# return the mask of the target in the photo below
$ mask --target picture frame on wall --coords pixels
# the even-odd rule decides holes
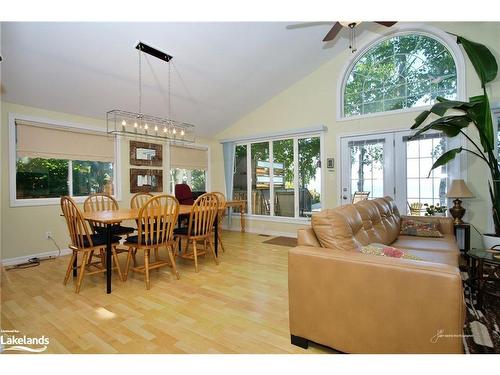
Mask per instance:
[[[162,167],[163,149],[161,144],[157,144],[145,142],[130,140],[130,165],[141,166]]]
[[[159,169],[148,169],[130,168],[130,193],[147,192],[163,192],[163,170]]]

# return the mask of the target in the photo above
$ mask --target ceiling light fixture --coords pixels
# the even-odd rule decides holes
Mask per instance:
[[[108,134],[137,137],[152,138],[160,139],[164,141],[168,141],[195,142],[194,125],[182,122],[172,120],[171,107],[171,61],[173,57],[140,41],[135,47],[138,51],[139,61],[139,89],[138,112],[133,112],[121,110],[112,110],[107,112],[107,130]],[[168,118],[163,118],[147,115],[142,112],[142,53],[146,53],[168,63]],[[163,128],[163,132],[158,132],[158,128]],[[149,130],[154,128],[154,133]]]

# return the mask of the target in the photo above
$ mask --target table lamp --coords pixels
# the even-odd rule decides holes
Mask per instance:
[[[463,179],[453,179],[449,189],[447,193],[447,197],[452,198],[456,198],[453,200],[454,206],[449,209],[450,214],[454,219],[454,224],[458,225],[463,223],[462,219],[464,215],[466,210],[461,205],[462,201],[458,198],[470,198],[474,197],[473,193],[470,190],[465,183]]]

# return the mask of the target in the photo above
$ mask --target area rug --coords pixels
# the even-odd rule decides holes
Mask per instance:
[[[471,287],[467,281],[468,277],[467,272],[462,272],[462,278],[464,282],[464,290],[466,306],[466,322],[464,326],[464,348],[466,353],[475,354],[500,353],[500,299],[489,295],[484,295],[482,308],[478,309],[476,295],[472,293]],[[485,265],[483,274],[493,276],[494,269]],[[496,277],[500,276],[497,271]]]
[[[263,242],[263,243],[267,244],[283,246],[289,247],[293,247],[297,246],[297,240],[296,238],[281,236],[277,236],[279,237],[274,237],[270,239]]]

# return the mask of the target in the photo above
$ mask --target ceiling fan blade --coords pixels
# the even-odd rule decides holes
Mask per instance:
[[[325,37],[324,36],[323,42],[330,41],[334,39],[342,28],[342,25],[338,22],[336,22],[332,28],[330,30]]]
[[[397,23],[397,21],[373,21],[376,23],[382,25],[386,27],[390,27]]]

